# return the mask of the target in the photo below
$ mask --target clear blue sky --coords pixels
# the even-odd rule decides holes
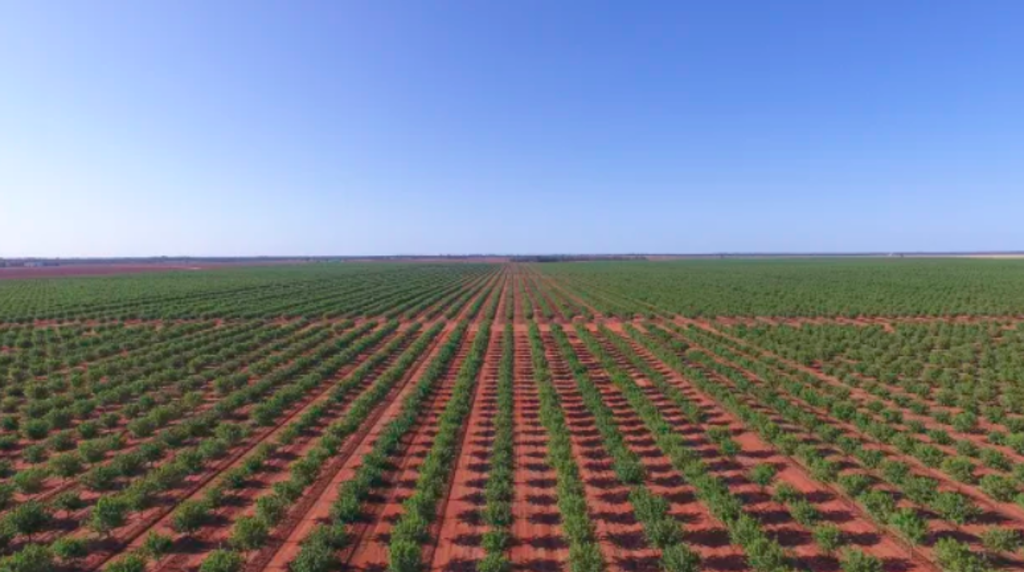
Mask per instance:
[[[0,4],[0,256],[218,255],[509,252],[638,252],[939,250],[1024,249],[1024,1],[859,0],[650,2],[502,1],[77,1],[17,0]]]

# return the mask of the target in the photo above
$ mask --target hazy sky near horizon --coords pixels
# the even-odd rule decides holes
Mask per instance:
[[[927,251],[1024,250],[1024,2],[935,0],[642,2],[523,1],[325,1],[321,2],[29,0],[0,3],[0,256],[254,255],[509,252]]]

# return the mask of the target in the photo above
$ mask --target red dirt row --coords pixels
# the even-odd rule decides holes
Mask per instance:
[[[363,456],[371,450],[381,431],[399,412],[407,392],[412,389],[452,331],[453,325],[441,334],[418,362],[410,368],[410,373],[388,397],[377,413],[367,420],[364,430],[348,439],[335,459],[288,517],[284,525],[276,528],[269,546],[251,558],[246,568],[250,571],[266,570],[284,572],[297,554],[302,540],[316,526],[327,518],[332,504],[336,498],[338,485],[352,478],[361,463]],[[387,503],[381,501],[390,494],[393,501],[396,488],[392,487],[389,491],[376,491],[368,511],[370,517],[353,531],[354,536],[374,545],[369,552],[362,551],[361,542],[354,542],[341,558],[354,567],[359,558],[377,563],[383,554],[385,565],[387,537],[379,537],[384,531],[375,529],[392,525],[394,516],[384,517]],[[435,391],[431,410],[435,420],[441,409],[438,405],[448,399],[444,387],[449,391],[457,370],[468,351],[468,338],[464,339],[455,360],[441,385],[442,389]],[[433,436],[421,425],[415,434],[421,438],[419,445],[429,448],[429,441],[423,442]],[[459,319],[463,319],[472,305],[472,300],[460,311]],[[486,296],[492,293],[493,288],[487,288],[479,295]],[[400,478],[395,470],[395,475],[388,475],[388,481]],[[415,436],[405,450],[417,443]],[[473,335],[467,331],[467,338]]]
[[[582,477],[590,511],[596,530],[598,542],[606,563],[613,569],[652,571],[659,569],[659,559],[657,551],[645,545],[642,525],[637,519],[628,500],[628,488],[620,482],[612,468],[609,455],[605,449],[593,416],[585,406],[567,362],[560,353],[551,332],[542,332],[541,336],[553,383],[563,407],[567,426],[571,435],[573,452]]]
[[[971,497],[984,512],[975,522],[959,526],[955,526],[941,519],[929,511],[923,511],[929,521],[929,529],[932,536],[950,536],[969,544],[978,550],[982,550],[980,540],[981,533],[994,523],[1003,526],[1011,522],[1021,523],[1024,516],[1024,510],[1015,505],[994,502],[975,487],[959,483],[937,470],[928,467],[912,456],[903,455],[890,445],[879,442],[860,431],[851,424],[832,419],[831,423],[849,433],[860,436],[873,448],[878,448],[909,464],[916,472],[935,479],[941,491],[956,491]],[[722,358],[707,350],[703,350],[721,363],[728,365],[740,371],[752,381],[759,382],[757,376],[729,360]],[[830,419],[827,413],[791,396],[802,408],[823,419]],[[713,377],[723,384],[731,385],[730,380],[708,372]],[[1014,559],[1006,562],[1012,568],[1024,566],[1019,560]],[[914,549],[926,554],[931,554],[932,550],[926,546]],[[911,506],[907,500],[901,500],[898,506]],[[886,483],[882,488],[894,492],[898,492]],[[703,349],[696,343],[693,348]]]
[[[178,538],[179,546],[176,554],[158,563],[155,570],[186,570],[198,567],[208,551],[226,542],[230,536],[231,525],[237,518],[254,512],[256,498],[267,492],[275,483],[287,480],[289,476],[288,466],[291,461],[301,458],[316,444],[316,437],[333,421],[346,413],[350,404],[370,386],[373,380],[394,363],[397,359],[415,340],[415,335],[403,341],[389,357],[373,368],[373,373],[367,376],[360,385],[350,392],[344,402],[333,406],[333,410],[319,420],[316,426],[289,445],[279,449],[257,475],[256,480],[237,493],[215,512],[212,523],[190,538]],[[390,341],[390,337],[359,355],[353,364],[345,367],[335,376],[335,381],[343,379]],[[165,517],[152,528],[162,533],[176,536],[170,526],[170,519]],[[330,392],[326,392],[310,402],[296,416],[328,398]],[[266,436],[263,442],[273,441],[286,426],[282,424],[281,428]],[[243,463],[245,458],[239,458],[228,470]],[[142,538],[136,540],[133,549],[141,544]]]
[[[568,546],[560,527],[560,514],[556,505],[556,472],[546,461],[548,436],[539,416],[539,393],[534,379],[529,338],[522,332],[515,332],[514,337],[514,443],[515,469],[513,479],[515,494],[513,501],[512,545],[508,556],[516,571],[552,571],[565,569],[568,561]]]
[[[259,429],[232,450],[229,455],[208,467],[200,474],[191,476],[184,485],[170,492],[153,508],[140,513],[134,513],[126,526],[119,529],[104,544],[104,548],[93,552],[84,564],[84,568],[90,570],[96,569],[125,549],[137,547],[151,529],[166,533],[169,529],[170,516],[176,506],[186,500],[200,497],[207,487],[227,471],[243,462],[244,458],[262,443],[271,441],[290,423],[296,419],[311,406],[326,398],[334,384],[357,367],[377,349],[394,335],[378,343],[375,347],[361,353],[356,359],[293,406],[272,426]],[[194,551],[197,547],[186,544],[181,549]],[[253,406],[248,406],[238,413],[242,415]],[[202,538],[197,536],[197,541],[201,542]]]
[[[710,397],[677,373],[666,366],[639,344],[629,338],[623,338],[642,359],[679,389],[687,398],[701,406],[707,416],[704,425],[727,427],[741,449],[734,462],[720,459],[712,468],[735,463],[739,472],[721,474],[730,484],[740,485],[739,493],[760,515],[761,521],[770,523],[769,529],[783,545],[794,550],[803,565],[818,570],[836,570],[838,563],[821,555],[811,544],[808,532],[792,521],[785,508],[768,499],[746,480],[745,473],[757,463],[767,463],[776,467],[778,480],[792,485],[805,495],[827,520],[841,529],[854,545],[902,569],[914,569],[913,555],[900,544],[885,536],[863,512],[860,508],[831,488],[813,479],[795,459],[783,455],[753,432],[748,430],[741,421]],[[687,426],[684,416],[662,395],[658,401],[654,395],[657,391],[653,386],[644,389],[664,412],[671,412],[680,426]],[[626,362],[611,344],[602,344],[634,379],[642,379],[642,374],[634,367]],[[694,446],[701,447],[709,444],[701,434]],[[692,428],[699,433],[704,432],[699,428]]]

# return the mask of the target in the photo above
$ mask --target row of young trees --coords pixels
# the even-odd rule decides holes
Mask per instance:
[[[530,321],[529,330],[533,376],[538,388],[540,421],[547,433],[548,441],[547,463],[555,469],[557,502],[561,520],[562,529],[569,546],[569,565],[574,572],[601,572],[607,567],[597,541],[597,535],[589,513],[583,481],[573,455],[571,436],[567,425],[559,396],[554,384],[545,354],[545,346],[537,323]]]
[[[453,306],[459,306],[458,301],[469,300],[465,297],[466,291],[477,291],[482,284],[492,278],[490,274],[481,276],[468,278],[445,290],[440,290],[434,295],[404,313],[405,319],[412,319],[419,316],[422,320],[433,320],[443,313],[449,312]]]
[[[375,317],[404,303],[414,307],[416,294],[425,297],[465,278],[496,273],[500,267],[486,264],[439,265],[417,264],[347,264],[249,268],[188,273],[163,273],[49,280],[4,281],[0,286],[0,322],[29,323],[37,319],[64,321],[86,319],[102,320],[227,318],[244,319],[290,317],[329,317],[362,315],[372,311]]]
[[[356,432],[374,410],[441,332],[443,325],[437,324],[416,339],[387,369],[380,373],[367,389],[351,402],[344,416],[328,425],[316,443],[304,455],[289,466],[290,479],[275,484],[271,493],[256,498],[256,510],[254,516],[244,516],[235,521],[230,542],[231,549],[241,555],[265,548],[271,533],[300,502],[305,492],[325,472],[325,467],[332,461],[346,438]],[[373,375],[377,368],[407,344],[406,340],[413,339],[420,326],[415,324],[349,374],[332,389],[326,401],[309,409],[300,419],[283,430],[276,446],[286,446],[301,434],[307,432]],[[237,480],[227,474],[218,487],[222,488],[235,482],[245,483],[251,475],[242,473]],[[224,495],[215,488],[207,492],[206,502],[215,507]],[[205,562],[222,560],[224,556],[212,552]],[[248,467],[243,465],[238,468],[248,472]]]
[[[631,338],[671,368],[682,374],[694,385],[736,416],[749,428],[753,429],[769,443],[777,444],[788,434],[768,418],[730,393],[729,388],[706,378],[700,370],[689,367],[679,356],[689,345],[668,335],[664,330],[648,325],[649,334],[643,334],[628,324],[625,329]],[[667,396],[675,403],[693,405],[679,389],[667,381],[662,374],[645,362],[629,344],[611,332],[604,330],[603,334]],[[824,553],[831,554],[843,543],[843,538],[825,524],[817,521],[806,504],[798,503],[792,516],[811,530],[813,537]],[[869,570],[880,565],[873,557],[848,548],[843,555],[842,564],[852,569]],[[761,486],[767,486],[773,476],[771,471],[756,465],[751,471],[750,479]],[[783,496],[776,499],[786,503],[796,499]],[[818,472],[811,466],[811,473],[816,476]],[[714,440],[714,436],[708,435],[709,440]]]
[[[656,436],[655,440],[681,473],[692,479],[696,475],[709,479],[704,485],[703,498],[722,506],[709,506],[711,512],[725,524],[735,542],[743,548],[752,566],[760,570],[776,570],[789,559],[782,547],[774,543],[755,527],[756,522],[748,514],[731,512],[737,501],[715,476],[702,473],[708,471],[700,458],[681,452],[682,442],[674,436]],[[609,351],[590,333],[581,329],[578,334],[595,355],[599,357],[614,383],[620,388],[654,434],[668,426],[656,406],[644,391],[617,364],[614,354],[618,354],[645,376],[663,396],[673,402],[695,426],[702,427],[703,414],[697,404],[685,396],[680,389],[671,383],[657,370],[643,360],[627,342],[606,328],[601,328],[601,334],[608,344]],[[739,445],[733,441],[729,432],[710,426],[704,432],[706,439],[717,446],[719,452],[727,457],[735,457],[740,451]],[[758,465],[751,470],[750,479],[764,488],[775,474],[770,465]],[[822,546],[828,554],[834,547]],[[800,521],[796,514],[794,520]],[[814,527],[808,526],[815,533]]]
[[[267,332],[240,330],[225,332],[226,336],[220,340],[215,336],[194,341],[188,348],[175,345],[182,353],[146,353],[152,359],[147,365],[112,375],[71,376],[68,385],[50,384],[38,400],[25,400],[18,413],[3,417],[0,423],[10,429],[19,429],[23,436],[19,438],[13,433],[0,438],[0,446],[8,446],[13,453],[20,448],[23,454],[44,449],[57,453],[74,448],[76,442],[124,433],[124,425],[155,411],[154,418],[139,422],[134,428],[140,431],[155,429],[154,420],[170,411],[165,408],[176,400],[201,398],[199,391],[224,378],[232,378],[243,367],[245,358],[256,357],[273,341],[291,344],[295,351],[312,347],[329,339],[331,334],[320,330],[304,332],[289,328],[282,331]],[[206,362],[207,351],[227,358],[218,367],[193,369],[174,365],[186,359]],[[243,383],[248,376],[240,376]]]
[[[507,323],[511,323],[514,321],[515,313],[515,282],[511,275],[506,275],[505,304],[505,319]]]
[[[1014,431],[1024,430],[1024,392],[1020,382],[1024,380],[1024,333],[1019,325],[995,321],[976,324],[950,324],[939,321],[931,324],[896,324],[892,334],[878,327],[858,328],[838,325],[762,328],[734,328],[734,333],[778,354],[803,364],[819,363],[830,374],[870,386],[879,385],[907,397],[911,405],[926,410],[932,408],[953,408],[988,417],[992,424],[1015,423]]]
[[[510,318],[503,331],[501,342],[502,351],[497,380],[497,411],[494,421],[494,438],[489,457],[490,468],[484,489],[485,503],[483,518],[488,528],[483,537],[484,559],[477,564],[477,572],[507,572],[511,565],[507,552],[510,542],[510,530],[512,523],[512,503],[514,492],[515,457],[514,452],[514,386],[513,375],[514,353],[513,328]],[[511,300],[506,297],[506,310],[512,309]]]
[[[136,402],[127,406],[135,416],[152,408],[149,413],[128,422],[128,431],[137,438],[148,439],[155,430],[176,420],[196,406],[195,400],[201,396],[193,391],[185,399],[162,406],[157,405],[158,401],[145,394]],[[94,438],[82,444],[83,458],[87,462],[101,459],[109,449],[123,447],[123,441]],[[285,402],[294,401],[298,396],[295,390],[279,394],[269,402],[260,404],[254,414],[261,423],[268,423]],[[226,364],[242,365],[236,352],[253,349],[256,341],[250,340],[249,345],[239,346],[235,337],[221,336],[216,338],[222,349],[217,355],[229,359],[220,369]],[[311,338],[305,346],[294,346],[283,354],[272,358],[278,361],[294,358],[329,337],[329,333],[321,328],[310,328],[303,333]],[[16,483],[25,491],[34,492],[40,488],[47,475],[47,468],[41,467],[21,472]],[[214,385],[222,394],[247,383],[246,375],[232,374],[225,377],[214,377]],[[56,453],[75,447],[75,434],[67,429],[49,440]],[[64,474],[81,471],[76,466],[77,456],[62,455],[54,459],[58,472]],[[30,462],[42,462],[49,454],[42,445],[29,445],[26,457]],[[40,439],[46,437],[47,426],[35,427],[45,422],[41,420],[28,423],[29,434]],[[107,408],[99,432],[104,427],[114,430],[119,420]],[[79,432],[92,437],[97,431],[97,424],[86,421],[79,425]],[[98,482],[108,483],[115,472],[108,469],[99,469],[95,476],[103,477]],[[195,358],[188,361],[190,368],[202,368],[206,360]],[[206,380],[190,379],[191,389],[210,380],[211,373],[205,372]],[[149,365],[155,371],[162,371],[168,364],[158,361]],[[103,391],[114,391],[101,377],[96,383],[103,385]],[[4,420],[10,425],[16,425],[19,418],[9,416]],[[173,379],[173,375],[163,374],[158,381]],[[12,435],[5,438],[14,446],[18,444]],[[473,308],[475,313],[479,308],[483,298],[479,298]],[[257,364],[249,369],[258,371],[267,367]],[[73,401],[74,406],[87,404],[88,400]],[[349,340],[343,336],[335,345],[342,345]],[[136,390],[155,390],[150,382],[147,386]],[[300,325],[295,325],[291,331],[296,331]],[[45,404],[52,408],[51,399]],[[166,358],[180,360],[180,356]],[[363,331],[370,326],[365,326],[358,329]],[[267,339],[260,337],[261,343]],[[105,446],[109,441],[113,446]],[[223,353],[226,347],[228,354]]]
[[[874,414],[870,403],[864,404],[843,387],[842,395],[831,394],[832,385],[803,372],[798,375],[779,375],[779,369],[774,370],[762,363],[718,345],[716,352],[767,379],[774,380],[814,408],[829,410],[833,417],[841,421],[853,422],[859,430],[882,443],[894,446],[901,453],[917,458],[924,466],[966,484],[974,484],[976,467],[968,456],[951,456],[934,445],[916,438],[913,432],[905,431],[898,423],[902,418],[894,419]],[[997,500],[1010,501],[1017,493],[1017,483],[997,473],[1009,469],[1009,464],[1003,456],[990,454],[985,457],[993,466],[981,481],[983,491]],[[974,503],[960,501],[952,503],[950,494],[935,494],[936,488],[933,478],[914,486],[921,502],[940,512],[954,510],[959,517],[961,504],[971,513],[980,513],[980,508],[970,508]],[[971,447],[972,456],[979,456],[982,451],[970,441],[965,440]],[[833,433],[836,429],[822,429]],[[694,335],[707,335],[697,331]],[[723,344],[735,343],[727,340]]]
[[[289,481],[275,485],[273,493],[257,498],[257,511],[255,517],[240,519],[233,531],[231,543],[236,551],[251,551],[264,542],[270,529],[285,517],[285,509],[298,500],[304,490],[310,486],[344,438],[356,432],[367,418],[442,330],[443,324],[437,323],[378,378],[368,390],[353,401],[343,419],[331,425],[320,443],[292,466],[292,477]],[[332,399],[339,401],[342,397],[342,388],[346,391],[360,383],[369,376],[372,368],[382,362],[387,351],[371,358],[352,373],[343,385],[336,389]],[[470,357],[460,374],[457,386],[465,380],[474,380],[481,359],[479,347],[486,347],[486,333],[476,339]],[[295,567],[314,566],[332,559],[324,543],[313,543],[320,549],[310,549],[305,560],[298,560]],[[475,315],[486,297],[480,296],[468,310],[469,315]],[[493,318],[498,299],[493,297],[486,310],[488,320]],[[317,537],[326,542],[340,541],[336,534],[327,533]],[[451,443],[442,443],[435,446],[441,451],[449,451]],[[429,369],[426,376],[433,378],[440,369]],[[425,482],[438,483],[438,475],[431,475]],[[447,347],[441,349],[443,355],[449,355],[452,350]],[[216,553],[209,558],[219,560],[225,557]],[[409,332],[415,332],[419,325],[414,323]],[[349,495],[350,500],[357,495]]]
[[[40,377],[76,366],[85,362],[93,362],[156,343],[163,339],[170,339],[185,332],[214,328],[215,322],[206,322],[192,322],[169,325],[165,328],[157,328],[155,324],[143,324],[128,326],[118,323],[89,325],[85,324],[69,324],[60,326],[36,327],[29,325],[0,328],[0,381],[5,381],[5,390],[9,383],[23,382],[35,377]]]
[[[579,283],[581,288],[612,294],[631,310],[647,312],[652,304],[659,312],[695,316],[862,316],[1018,315],[1024,313],[1021,297],[1024,263],[1018,261],[944,260],[802,260],[696,260],[645,262],[640,261],[536,264],[533,268],[564,283]]]
[[[860,399],[857,393],[867,392],[877,399],[866,403],[872,412],[883,417],[898,435],[899,446],[928,463],[943,462],[963,480],[975,481],[975,468],[970,459],[979,459],[986,475],[982,477],[982,485],[993,498],[1005,502],[1013,498],[1012,488],[1024,482],[1024,470],[1017,468],[1024,455],[1024,418],[1016,414],[1017,404],[1024,393],[1012,378],[998,384],[988,383],[976,377],[973,381],[939,385],[907,377],[879,380],[864,373],[850,370],[845,358],[837,356],[840,366],[828,361],[822,369],[840,381],[845,388],[839,389]],[[1020,346],[1019,331],[1001,333],[1005,340],[1001,345]],[[977,433],[987,431],[987,441],[992,446],[979,446]],[[785,346],[778,350],[781,355],[790,355]],[[1017,352],[1012,351],[1014,361],[1020,359]],[[954,459],[947,459],[951,454],[959,455]],[[912,438],[913,434],[928,438]],[[1010,474],[1002,477],[992,473]]]
[[[193,535],[208,521],[211,511],[225,502],[225,495],[229,487],[242,485],[247,478],[260,471],[271,454],[280,444],[260,443],[237,468],[230,471],[218,482],[206,490],[202,498],[186,501],[180,504],[171,515],[172,528],[180,534]],[[318,365],[314,371],[298,380],[294,385],[286,385],[275,394],[288,391],[290,395],[305,395],[316,390],[324,381],[331,379],[336,371],[375,345],[395,331],[397,323],[392,321],[369,336],[358,339],[343,351],[335,354]],[[94,508],[91,522],[96,529],[97,514],[105,514],[107,518],[115,519],[114,524],[123,523],[127,516],[126,512],[133,509],[133,497],[140,492],[132,489],[139,486],[134,482],[131,487],[111,497],[109,510],[100,511],[100,505]],[[312,408],[296,422],[284,428],[281,439],[286,442],[302,430],[313,425],[321,414],[326,412],[325,408]],[[283,490],[294,490],[295,481],[303,478],[311,472],[310,462],[293,465],[291,485],[281,485]],[[220,424],[214,430],[224,435],[228,427],[237,427],[236,436],[258,434],[258,421],[249,427],[236,424]],[[336,384],[330,397],[339,399],[358,384],[347,377]],[[208,567],[236,559],[223,550],[212,554]],[[392,342],[384,351],[390,353],[396,351],[407,337],[415,333],[413,329]],[[240,437],[233,442],[220,447],[222,459],[231,447],[246,448]],[[315,457],[321,461],[326,458],[324,451],[332,447],[328,441]],[[197,462],[190,470],[193,475],[204,471],[203,465]],[[145,553],[128,556],[128,561],[145,560]],[[123,565],[121,559],[110,564],[115,569]],[[285,408],[291,403],[270,399]],[[180,462],[183,456],[180,452],[173,462]],[[282,408],[275,416],[283,415],[286,411]],[[199,444],[200,450],[210,439]],[[293,391],[295,387],[301,388],[300,392]]]
[[[515,284],[517,292],[517,297],[519,298],[523,315],[526,320],[532,320],[534,316],[533,303],[526,287],[526,281],[521,273],[515,273]]]
[[[56,367],[36,374],[25,371],[12,375],[4,384],[0,409],[6,414],[18,413],[27,418],[40,419],[55,408],[74,408],[71,412],[88,411],[117,399],[116,389],[135,380],[153,377],[168,378],[162,369],[154,369],[158,363],[163,368],[184,369],[188,363],[184,358],[194,359],[205,355],[212,348],[219,352],[231,347],[232,341],[249,339],[260,334],[256,325],[227,328],[219,332],[202,324],[185,324],[169,327],[157,334],[141,334],[137,344],[124,342],[103,352],[104,356],[91,361],[77,359],[71,368]],[[5,421],[5,429],[16,430],[18,426],[10,427],[10,421]]]
[[[437,507],[447,490],[461,447],[460,440],[464,423],[472,409],[479,372],[484,360],[491,334],[491,320],[485,320],[480,326],[474,339],[467,358],[458,372],[451,394],[438,421],[438,427],[429,451],[419,467],[415,485],[410,497],[403,502],[401,516],[392,529],[389,544],[388,565],[390,572],[416,572],[422,567],[422,547],[429,539],[429,527],[436,517]]]
[[[295,386],[311,391],[323,380],[327,379],[346,361],[354,358],[360,350],[337,353],[319,363],[305,355],[263,378],[226,396],[209,409],[162,431],[150,441],[114,457],[109,463],[97,466],[80,476],[78,481],[89,488],[103,492],[118,490],[122,479],[130,480],[130,484],[114,494],[105,494],[97,500],[88,516],[88,527],[104,537],[127,522],[130,513],[141,511],[153,506],[159,495],[181,487],[188,476],[202,474],[208,465],[226,457],[231,449],[243,446],[243,441],[255,428],[255,423],[235,422],[231,415],[238,409],[260,401],[268,396],[292,391]],[[354,344],[365,350],[365,344],[374,339],[372,334]],[[334,347],[328,339],[321,348],[327,356]],[[392,322],[384,330],[392,330],[398,325]],[[164,459],[172,450],[174,454],[170,459]],[[66,493],[77,492],[70,488]]]
[[[467,322],[461,322],[452,331],[411,391],[403,400],[400,412],[383,427],[370,452],[364,455],[352,479],[344,482],[338,489],[338,495],[331,507],[329,522],[317,526],[304,540],[298,554],[289,566],[293,572],[328,572],[341,564],[337,561],[337,551],[347,544],[347,526],[355,522],[363,513],[363,505],[373,488],[379,485],[393,455],[399,450],[403,437],[414,428],[421,413],[421,408],[452,363],[468,329]]]
[[[562,328],[554,324],[551,331],[559,352],[568,364],[586,409],[593,417],[607,453],[611,455],[613,468],[620,482],[628,488],[630,503],[636,516],[642,525],[649,545],[660,552],[661,567],[668,572],[695,572],[700,569],[700,558],[684,542],[681,528],[677,520],[669,514],[670,505],[666,499],[653,493],[646,485],[646,472],[640,457],[630,448],[619,428],[614,413],[605,402],[602,391],[596,386]],[[644,422],[656,423],[661,417],[643,406],[653,406],[634,383],[617,369],[616,365],[583,327],[577,331],[589,352],[599,358],[612,382],[623,394]]]
[[[12,480],[23,495],[34,495],[44,488],[47,477],[52,475],[61,479],[61,484],[46,494],[47,499],[76,484],[73,478],[92,464],[96,466],[78,479],[86,484],[95,483],[98,488],[103,488],[103,483],[109,483],[121,473],[130,473],[136,471],[139,465],[138,456],[153,457],[153,447],[161,448],[166,444],[180,440],[172,437],[179,434],[169,429],[149,440],[138,440],[129,447],[123,431],[119,427],[121,418],[107,407],[107,411],[98,420],[82,419],[74,429],[63,430],[49,437],[46,444],[56,455],[49,459],[49,465],[29,467],[17,472]],[[42,444],[35,444],[22,449],[22,460],[33,461],[34,451],[39,450],[40,454],[36,461],[41,463],[50,454]],[[195,405],[199,394],[177,387],[180,401],[190,406]],[[156,408],[157,400],[144,393],[137,403],[141,406],[135,410],[136,415],[148,408]],[[125,451],[106,463],[105,458],[110,451]],[[162,402],[172,399],[169,394]],[[100,468],[100,463],[110,466]]]
[[[402,333],[358,368],[333,386],[326,401],[310,406],[300,418],[283,428],[277,443],[261,443],[234,468],[224,473],[218,481],[206,489],[201,498],[182,502],[171,515],[171,526],[178,533],[186,536],[193,535],[209,522],[213,511],[227,502],[227,496],[232,488],[244,487],[250,478],[265,468],[266,462],[274,452],[317,424],[320,419],[329,412],[331,404],[337,404],[362,383],[371,370],[400,349],[415,335],[418,328],[414,326]],[[304,488],[311,483],[321,465],[335,453],[341,441],[334,433],[332,425],[318,443],[301,459],[290,466],[290,478],[276,485],[270,497],[257,499],[256,517],[241,517],[232,529],[231,548],[213,551],[204,561],[201,568],[202,572],[236,572],[244,561],[243,552],[256,548],[267,539],[270,526],[301,494]],[[320,373],[325,374],[338,369],[380,342],[397,329],[397,322],[391,322],[372,335],[360,340],[333,357],[321,366]],[[126,563],[146,562],[152,551],[144,550],[111,563],[107,568],[117,571]],[[314,388],[307,386],[306,393]]]
[[[882,450],[863,447],[855,440],[842,440],[842,434],[828,420],[806,412],[766,386],[757,385],[739,372],[731,370],[697,350],[691,350],[689,354],[704,370],[717,370],[722,375],[711,383],[700,371],[683,364],[673,364],[721,402],[736,409],[736,413],[785,454],[794,455],[809,467],[812,476],[826,483],[836,483],[861,505],[867,514],[882,526],[890,528],[909,542],[921,542],[930,537],[924,511],[897,509],[895,498],[890,490],[856,473],[842,474],[839,462],[829,458],[832,450],[820,443],[836,443],[853,458],[844,458],[848,465],[863,463],[860,470],[878,476],[898,489],[900,480],[910,474],[910,467],[898,461],[883,462],[885,454]],[[956,526],[962,525],[978,514],[977,508],[965,495],[952,491],[937,493],[932,487],[933,501],[930,507]],[[796,426],[805,426],[815,438],[801,443],[797,434],[787,427],[785,431],[768,417],[741,403],[746,399],[752,399],[778,413]],[[674,339],[665,331],[655,327],[651,329],[664,343]],[[914,491],[907,490],[906,498],[914,500]],[[857,447],[856,452],[849,450],[851,446]],[[700,332],[686,331],[696,336]],[[975,555],[972,561],[979,561]]]
[[[76,452],[62,452],[75,448],[76,439],[59,440],[62,433],[52,436],[48,442],[57,454],[50,459],[47,466],[24,469],[14,476],[15,483],[22,482],[31,476],[32,487],[20,486],[23,493],[34,494],[42,488],[44,479],[51,474],[62,479],[62,483],[46,495],[50,497],[79,483],[94,490],[106,491],[117,487],[119,478],[137,478],[141,466],[162,458],[166,450],[177,448],[192,437],[192,431],[204,432],[202,428],[209,420],[202,419],[210,410],[203,402],[202,393],[190,390],[164,406],[156,406],[157,401],[145,394],[138,401],[151,408],[147,414],[129,423],[129,427],[138,432],[129,446],[124,433],[117,431],[117,423],[110,423],[110,412],[105,414],[103,426],[108,428],[106,436],[95,437],[96,431],[82,432],[87,428],[95,428],[96,423],[82,422],[75,428],[79,436],[93,436],[78,443]],[[313,332],[295,337],[298,343],[284,352],[295,360],[280,378],[272,374],[262,381],[268,389],[312,366],[312,361],[300,366],[297,362],[304,359],[301,355],[311,347],[327,351],[333,348],[343,347],[371,330],[373,325],[368,324],[350,332],[331,342],[328,337],[318,336]],[[212,376],[241,367],[237,361],[209,371]],[[148,421],[147,429],[144,434],[139,428],[140,419]],[[108,461],[107,454],[112,451],[121,451]],[[226,412],[221,402],[212,406]],[[172,393],[164,396],[163,401],[174,399]],[[216,453],[220,448],[212,445],[210,453]],[[23,450],[23,454],[32,451],[30,447]],[[252,349],[255,356],[261,347]],[[239,384],[239,392],[245,387]],[[236,392],[233,398],[242,394]]]

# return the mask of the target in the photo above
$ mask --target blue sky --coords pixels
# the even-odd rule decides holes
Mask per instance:
[[[44,1],[0,3],[0,256],[343,254],[502,252],[632,252],[982,250],[1024,249],[1024,32],[1024,3],[1016,1],[765,1],[668,2],[484,1],[450,2]]]

